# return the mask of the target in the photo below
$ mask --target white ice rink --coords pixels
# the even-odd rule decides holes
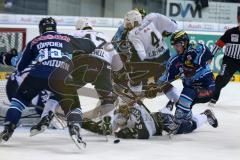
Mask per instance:
[[[230,83],[227,87],[223,89],[220,99],[214,110],[215,114],[219,121],[219,127],[215,129],[206,124],[201,128],[190,134],[174,136],[171,140],[166,135],[161,137],[154,137],[148,140],[123,140],[118,144],[114,144],[111,142],[106,142],[104,137],[84,131],[82,133],[84,139],[87,143],[87,148],[83,151],[79,151],[70,139],[67,130],[49,130],[43,134],[33,137],[29,137],[29,129],[19,128],[16,130],[12,138],[6,144],[0,144],[0,160],[240,160],[240,93],[240,83]],[[164,95],[155,99],[143,101],[154,112],[166,104],[167,100]],[[81,97],[81,102],[84,110],[88,110],[95,106],[96,99]],[[202,104],[200,105],[195,105],[193,109],[194,114],[200,113],[207,108],[207,104]],[[178,81],[176,84],[180,86]]]

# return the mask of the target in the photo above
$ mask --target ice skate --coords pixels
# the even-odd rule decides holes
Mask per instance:
[[[214,114],[211,110],[208,109],[206,110],[201,114],[205,114],[207,116],[207,120],[210,125],[215,128],[219,127],[218,126],[218,121]]]
[[[0,134],[0,143],[3,141],[1,140],[8,141],[10,137],[11,137],[13,133],[15,128],[16,128],[16,125],[15,125],[11,123],[7,124],[6,123],[4,129]]]
[[[48,128],[53,117],[53,113],[51,112],[50,111],[49,115],[44,116],[40,121],[40,122],[32,127],[31,126],[30,132],[30,136],[34,136],[43,132]]]
[[[81,128],[79,123],[69,123],[68,126],[70,136],[73,141],[80,150],[81,148],[81,150],[86,148],[86,142],[83,141],[81,136],[80,133],[80,128]]]

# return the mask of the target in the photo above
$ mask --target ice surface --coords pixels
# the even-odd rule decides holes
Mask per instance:
[[[214,110],[215,114],[219,120],[219,127],[215,129],[206,124],[201,128],[190,134],[174,136],[171,140],[166,135],[161,137],[153,137],[148,140],[123,140],[118,144],[113,144],[112,141],[108,142],[105,142],[105,137],[97,135],[84,131],[82,133],[84,139],[87,143],[87,148],[83,151],[79,151],[73,143],[68,135],[67,130],[48,130],[43,134],[33,137],[29,137],[29,128],[18,128],[11,139],[6,144],[0,144],[0,160],[84,160],[164,160],[240,160],[240,104],[240,83],[230,83],[227,87],[223,89],[220,99]],[[147,106],[153,111],[156,111],[166,104],[167,100],[165,96],[163,96],[153,99],[144,101]],[[84,110],[88,110],[96,106],[97,100],[92,98],[80,97],[82,105]],[[207,104],[194,105],[193,112],[196,113],[200,113],[207,108]],[[180,82],[179,81],[174,84],[181,88]]]

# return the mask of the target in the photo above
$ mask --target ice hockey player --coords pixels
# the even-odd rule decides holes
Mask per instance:
[[[43,132],[45,128],[49,126],[50,122],[53,117],[53,114],[49,116],[49,112],[50,114],[59,106],[57,101],[55,100],[54,95],[54,94],[49,91],[45,90],[41,91],[39,94],[31,100],[31,102],[28,107],[29,110],[25,110],[29,115],[30,116],[37,113],[41,118],[40,122],[38,124],[33,126],[30,131],[31,131],[31,135],[35,135],[39,132]],[[6,87],[6,94],[9,101],[12,99],[23,80],[29,72],[33,66],[29,65],[28,67],[24,69],[21,73],[16,71],[15,71],[8,77]],[[3,64],[9,66],[16,67],[16,65],[21,58],[23,54],[17,54],[17,51],[13,49],[12,51],[11,49],[11,53],[3,54],[2,57],[5,63]],[[47,113],[43,112],[45,107],[48,108]],[[33,109],[32,111],[32,107],[36,110],[34,111]],[[1,113],[5,115],[5,112]]]
[[[133,62],[134,61],[145,61],[158,62],[160,63],[166,61],[170,56],[169,50],[166,44],[163,39],[163,35],[162,37],[163,32],[168,32],[169,34],[173,32],[177,29],[177,24],[172,20],[158,13],[152,13],[148,14],[142,21],[142,17],[140,13],[134,10],[131,10],[125,15],[124,22],[125,27],[130,30],[127,36],[127,37],[132,44],[133,44],[134,50],[131,56]]]
[[[142,21],[141,16],[137,11],[132,10],[128,12],[125,16],[124,24],[126,28],[130,30],[127,37],[129,41],[133,44],[130,62],[144,62],[155,63],[160,64],[164,66],[170,57],[170,53],[168,48],[164,40],[164,37],[168,36],[177,29],[177,25],[175,21],[165,16],[158,13],[151,13],[145,16],[145,17]],[[177,101],[180,93],[169,83],[165,83],[162,90],[169,99],[170,100]],[[141,92],[142,84],[133,80],[129,81],[133,91],[137,92]],[[145,97],[152,98],[156,96],[156,94],[152,94],[152,92],[148,92],[148,90],[152,89],[152,85],[147,85]],[[155,72],[153,85],[157,81],[158,77],[164,72],[164,69],[157,69]],[[137,75],[133,73],[134,74],[130,74],[131,79],[132,79]],[[146,67],[147,69],[152,68],[150,67]],[[142,82],[145,83],[147,82]]]
[[[117,31],[113,37],[112,40],[112,44],[113,42],[114,47],[117,51],[119,53],[125,53],[128,46],[127,41],[127,35],[129,31],[127,27],[126,29],[123,23],[122,25],[119,26]],[[135,8],[132,10],[135,10],[139,12],[141,14],[142,18],[142,19],[147,15],[146,11],[142,8]]]
[[[65,79],[70,78],[69,74],[73,69],[73,65],[70,57],[74,50],[76,50],[81,53],[91,53],[95,49],[95,45],[90,40],[79,38],[56,32],[56,21],[50,17],[48,18],[43,18],[39,24],[39,30],[41,35],[36,37],[28,43],[23,53],[23,55],[17,66],[17,71],[20,72],[30,65],[34,65],[18,89],[16,95],[12,98],[10,107],[7,112],[4,125],[4,129],[0,135],[0,141],[7,141],[12,135],[21,117],[22,112],[32,99],[34,97],[41,91],[46,89],[52,91],[56,96],[66,116],[70,135],[75,143],[81,143],[82,141],[80,134],[81,120],[81,109],[79,100],[75,86],[65,84]]]
[[[215,82],[213,74],[210,68],[210,63],[213,56],[208,47],[203,44],[198,43],[196,44],[190,44],[188,36],[186,32],[181,30],[182,31],[175,32],[171,37],[171,43],[177,52],[176,56],[170,59],[167,65],[165,74],[158,79],[158,86],[165,82],[171,82],[178,77],[182,78],[183,84],[183,89],[179,98],[176,104],[176,109],[174,117],[175,117],[175,122],[180,125],[182,123],[191,119],[192,119],[192,112],[191,110],[193,105],[197,103],[205,103],[209,101],[214,91],[215,87]],[[217,121],[212,121],[212,126],[217,128],[218,124]]]
[[[200,127],[207,122],[212,126],[215,127],[212,122],[217,123],[217,119],[211,111],[207,109],[202,113],[198,115],[194,115],[189,121],[185,121],[178,126],[175,122],[175,118],[171,112],[171,108],[164,108],[159,112],[151,112],[147,109],[145,105],[141,104],[142,103],[132,101],[126,105],[126,102],[122,103],[114,110],[114,114],[111,116],[104,116],[103,120],[105,124],[109,123],[108,125],[114,133],[116,137],[120,138],[129,139],[148,139],[154,136],[159,136],[164,134],[163,131],[164,131],[168,134],[172,134],[173,129],[175,131],[174,134],[183,134],[190,133]],[[104,131],[101,124],[101,121],[97,122],[92,121],[84,118],[83,123],[83,128],[98,134],[103,135]]]
[[[95,51],[88,55],[91,60],[88,64],[88,66],[91,66],[96,69],[91,71],[91,76],[93,77],[92,81],[88,81],[93,84],[99,96],[100,101],[100,105],[96,107],[94,111],[84,114],[84,117],[95,118],[100,115],[105,114],[110,111],[114,109],[113,103],[117,97],[112,93],[112,78],[121,78],[121,76],[126,77],[124,73],[126,73],[124,69],[123,64],[119,55],[114,48],[108,37],[102,32],[94,30],[90,20],[86,18],[82,18],[77,21],[76,26],[77,31],[73,35],[81,37],[88,38],[96,45]],[[74,79],[77,83],[81,85],[85,85],[87,81],[82,81],[84,75],[82,71],[76,71],[76,74],[73,74]],[[98,62],[102,65],[97,66]],[[86,75],[85,73],[85,78],[87,78]],[[112,75],[113,72],[113,77]]]
[[[75,27],[77,31],[71,34],[77,37],[87,38],[91,40],[96,46],[96,50],[88,55],[84,57],[80,57],[80,59],[83,58],[84,62],[76,64],[74,72],[72,74],[74,81],[78,88],[83,87],[86,83],[91,83],[97,91],[100,101],[97,107],[92,110],[83,114],[83,117],[90,119],[101,118],[102,115],[106,114],[114,109],[114,105],[113,104],[117,97],[112,93],[112,72],[114,77],[118,77],[118,79],[125,75],[122,61],[118,54],[113,47],[108,38],[104,33],[97,31],[93,30],[93,26],[90,20],[86,18],[80,18],[76,23]],[[38,130],[44,127],[49,125],[50,121],[46,121],[42,118],[41,121],[31,129]],[[53,107],[47,106],[44,109],[43,113],[50,113],[54,112]],[[87,64],[88,68],[82,66]],[[45,130],[41,130],[40,133]],[[56,107],[58,106],[54,105]]]

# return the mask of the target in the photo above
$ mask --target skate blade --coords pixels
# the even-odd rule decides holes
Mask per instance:
[[[86,148],[86,142],[84,142],[84,141],[79,139],[74,135],[72,135],[71,138],[73,142],[74,142],[78,149],[83,150]]]
[[[44,132],[47,128],[47,126],[42,126],[40,131],[36,129],[31,130],[30,133],[30,137],[31,137]]]

